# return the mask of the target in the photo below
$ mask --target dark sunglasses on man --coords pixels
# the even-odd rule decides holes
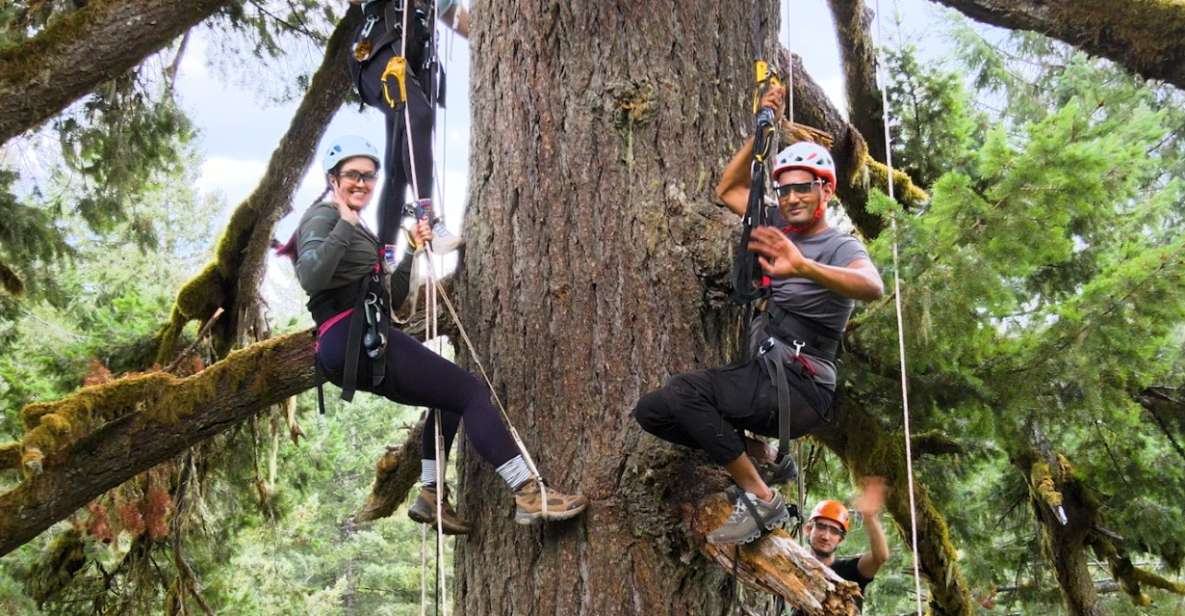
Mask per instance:
[[[775,187],[775,189],[779,198],[787,196],[790,194],[806,195],[812,193],[815,185],[821,185],[823,181],[817,179],[809,182],[803,182],[782,184]]]

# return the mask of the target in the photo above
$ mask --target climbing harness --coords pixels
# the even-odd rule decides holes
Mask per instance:
[[[341,320],[349,319],[341,392],[341,399],[347,402],[351,401],[357,389],[359,355],[363,349],[371,360],[370,385],[377,388],[385,378],[386,361],[378,361],[384,356],[389,338],[390,319],[388,293],[382,282],[383,249],[380,245],[370,272],[355,284],[320,292],[309,301],[309,308],[318,326],[314,335],[319,338]],[[325,414],[323,385],[328,379],[319,364],[315,364],[315,384],[317,391],[319,413]],[[360,226],[364,233],[374,237],[365,226]]]
[[[896,217],[895,213],[890,219],[891,231],[893,238],[892,250],[893,260],[894,291],[901,383],[904,433],[907,477],[910,511],[911,544],[913,559],[916,609],[918,616],[923,615],[917,532],[916,507],[913,473],[908,390],[908,378],[905,347],[901,285],[899,273],[899,246]],[[891,132],[889,128],[889,117],[890,111],[887,90],[887,78],[884,72],[884,59],[880,46],[877,46],[877,75],[882,97],[882,122],[884,129],[888,197],[895,200],[895,189],[893,181],[893,167],[891,149]],[[880,1],[876,0],[876,12],[877,36],[882,40]]]

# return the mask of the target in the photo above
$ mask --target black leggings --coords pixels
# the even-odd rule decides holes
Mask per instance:
[[[672,376],[663,387],[641,397],[632,413],[643,429],[665,440],[704,451],[715,462],[722,465],[735,461],[745,450],[740,431],[745,430],[771,437],[778,436],[778,409],[776,389],[757,359],[726,367],[696,371]],[[807,434],[820,426],[833,398],[833,393],[815,382],[798,362],[787,363],[786,376],[790,386],[791,402],[791,433],[794,438]]]
[[[385,356],[386,376],[377,389],[370,386],[371,360],[361,348],[357,371],[359,383],[358,389],[381,395],[400,404],[429,407],[443,412],[442,430],[446,457],[463,417],[468,439],[480,456],[496,468],[518,455],[514,442],[490,400],[488,389],[473,375],[433,352],[400,330],[392,329]],[[316,359],[319,366],[333,384],[341,385],[349,323],[348,317],[339,321],[319,338]],[[421,444],[421,459],[436,460],[434,439],[436,412],[430,411]]]
[[[432,134],[434,122],[434,107],[430,101],[431,79],[423,79],[414,71],[410,62],[406,71],[407,107],[410,118],[412,138],[409,145],[404,104],[393,108],[384,99],[381,76],[394,52],[391,46],[387,46],[361,66],[351,57],[352,72],[360,70],[359,93],[365,103],[381,111],[384,115],[386,138],[384,160],[385,182],[379,198],[378,222],[379,238],[383,244],[395,243],[405,201],[406,187],[411,184],[413,158],[415,165],[415,187],[419,190],[416,199],[431,199],[433,192],[433,176]],[[395,89],[397,81],[392,77],[388,84]],[[393,98],[398,98],[398,92],[391,91]],[[412,156],[407,156],[410,147]]]

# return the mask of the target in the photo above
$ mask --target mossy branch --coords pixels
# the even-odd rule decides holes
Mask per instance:
[[[104,492],[169,459],[313,385],[313,339],[309,332],[299,332],[258,343],[232,354],[191,377],[180,378],[162,373],[139,375],[84,389],[65,399],[42,406],[28,413],[39,415],[43,425],[46,417],[58,415],[70,428],[62,434],[49,429],[41,472],[0,496],[0,556],[6,554]],[[117,416],[89,434],[80,432],[78,427],[98,417]]]
[[[916,511],[919,565],[929,584],[931,609],[936,613],[964,616],[973,616],[977,608],[958,563],[959,557],[952,541],[949,526],[922,483],[914,481],[915,509],[910,508],[903,434],[897,431],[889,431],[872,416],[860,409],[853,398],[839,398],[835,409],[836,419],[815,436],[839,456],[855,481],[874,476],[883,477],[891,488],[885,504],[903,535],[907,534],[911,518]]]
[[[849,217],[865,238],[873,239],[885,228],[885,221],[880,215],[869,212],[867,206],[870,189],[874,187],[887,191],[887,168],[871,156],[864,136],[834,106],[824,91],[805,70],[799,57],[792,56],[794,75],[794,100],[796,121],[828,135],[832,141],[830,148],[837,165],[837,195]],[[914,209],[929,200],[928,195],[914,184],[907,174],[894,170],[895,196],[904,209]]]
[[[978,21],[1015,30],[1028,30],[1061,40],[1089,53],[1113,60],[1145,78],[1163,80],[1185,90],[1185,4],[1175,0],[1141,0],[1126,6],[1123,11],[1116,11],[1114,3],[1101,0],[936,0],[941,4],[951,7]]]
[[[91,0],[78,9],[53,21],[30,40],[0,51],[0,144],[46,121],[103,83],[121,75],[230,2],[226,0],[191,0],[184,2],[168,0]]]
[[[942,455],[959,454],[963,452],[963,448],[960,443],[938,430],[933,430],[914,435],[911,440],[911,449],[915,458],[926,455]]]

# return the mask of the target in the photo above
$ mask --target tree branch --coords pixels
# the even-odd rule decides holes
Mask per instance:
[[[872,157],[879,161],[885,161],[884,116],[881,92],[877,83],[876,71],[877,61],[875,45],[871,35],[872,10],[868,8],[864,0],[829,0],[829,6],[835,22],[845,78],[845,85],[850,121],[865,139]]]
[[[776,530],[747,545],[740,546],[708,544],[705,539],[706,534],[724,523],[732,510],[732,504],[719,492],[700,501],[694,508],[689,506],[685,508],[688,525],[702,553],[712,559],[730,574],[735,571],[738,580],[751,588],[783,598],[789,607],[810,615],[859,615],[855,602],[860,592],[856,585],[841,578],[829,568],[821,564],[808,549],[800,545],[783,529]]]
[[[45,419],[57,415],[69,427],[78,413],[102,415],[134,403],[137,410],[123,414],[89,434],[55,433],[60,445],[43,449],[45,463],[41,472],[0,496],[0,556],[8,553],[106,491],[253,416],[264,409],[313,386],[313,339],[307,331],[275,338],[238,351],[196,375],[182,379],[160,372],[123,379],[84,389],[52,405],[55,410],[42,416],[41,427],[60,424]]]
[[[0,144],[54,116],[99,85],[124,73],[229,2],[225,0],[191,0],[184,2],[168,0],[91,0],[81,8],[53,22],[31,39],[17,46],[0,51]]]
[[[1123,11],[1116,11],[1114,3],[1101,0],[934,0],[939,3],[953,8],[978,21],[1010,29],[1034,31],[1063,41],[1091,54],[1109,59],[1146,78],[1163,80],[1185,90],[1185,7],[1181,3],[1163,0],[1142,0],[1126,5]]]
[[[876,237],[883,230],[884,222],[880,216],[869,213],[866,208],[870,191],[874,187],[887,191],[888,170],[886,166],[870,157],[867,144],[861,133],[840,114],[822,89],[803,68],[801,58],[793,55],[795,121],[822,130],[833,138],[831,150],[837,164],[837,195],[849,217],[864,236],[869,239]],[[916,209],[929,200],[929,196],[914,184],[907,174],[894,169],[894,186],[897,199],[905,209]]]
[[[356,521],[365,522],[389,516],[402,504],[410,490],[419,476],[420,466],[420,445],[425,422],[421,421],[410,429],[404,443],[398,447],[388,446],[387,451],[376,463],[376,475],[371,492],[363,507],[355,516]]]
[[[963,448],[960,443],[938,430],[933,430],[914,435],[911,440],[911,447],[913,455],[917,458],[926,455],[946,455],[963,453]]]

